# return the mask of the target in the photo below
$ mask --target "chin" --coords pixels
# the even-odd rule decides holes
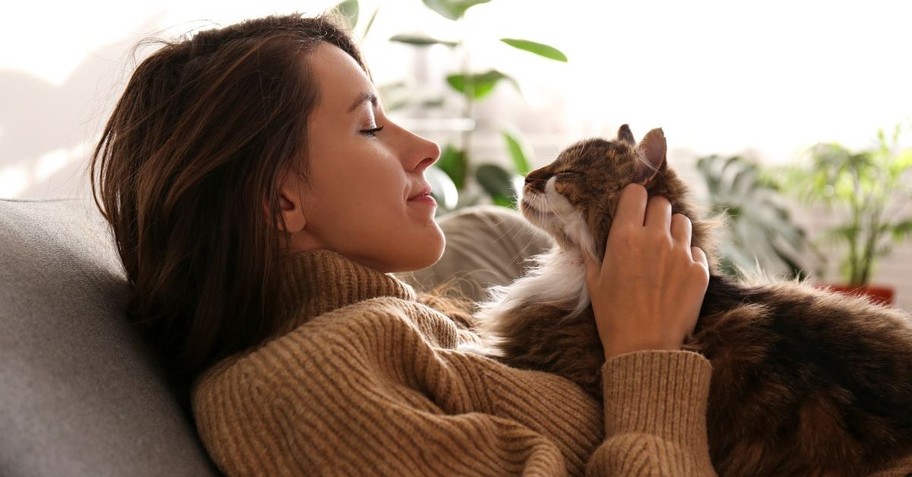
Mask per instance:
[[[438,226],[434,224],[433,230],[429,230],[417,237],[403,238],[394,245],[396,251],[388,257],[383,272],[392,273],[410,272],[420,270],[434,265],[442,256],[445,249],[445,238]]]
[[[439,261],[443,254],[445,249],[445,237],[438,227],[437,233],[433,240],[429,240],[425,247],[422,247],[420,251],[416,249],[413,264],[407,271],[414,271],[430,267]]]

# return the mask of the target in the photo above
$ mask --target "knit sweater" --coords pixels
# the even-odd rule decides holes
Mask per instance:
[[[289,263],[281,305],[289,329],[250,350],[222,361],[203,374],[193,387],[193,408],[200,436],[216,464],[228,475],[484,475],[696,476],[713,474],[708,452],[705,419],[711,368],[705,357],[685,351],[634,352],[613,358],[603,365],[604,406],[568,380],[548,373],[516,369],[467,350],[479,340],[474,333],[438,311],[420,303],[413,289],[395,278],[358,265],[331,251],[296,254]]]

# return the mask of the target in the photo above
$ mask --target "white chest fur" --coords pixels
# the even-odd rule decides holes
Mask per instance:
[[[522,308],[531,304],[559,304],[573,309],[571,315],[575,315],[584,310],[590,304],[585,278],[585,267],[582,256],[578,251],[568,251],[555,247],[550,251],[533,259],[535,264],[526,275],[507,286],[491,288],[487,301],[481,303],[477,316],[484,323],[496,322],[502,313],[521,313]]]

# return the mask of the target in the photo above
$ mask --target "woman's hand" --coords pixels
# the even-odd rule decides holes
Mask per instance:
[[[631,184],[622,190],[608,236],[605,256],[601,265],[591,260],[587,264],[587,282],[600,338],[607,359],[629,352],[645,350],[667,350],[680,349],[685,339],[695,327],[709,279],[707,258],[700,248],[691,246],[691,221],[680,213],[672,215],[670,202],[662,197],[649,198],[643,185]]]

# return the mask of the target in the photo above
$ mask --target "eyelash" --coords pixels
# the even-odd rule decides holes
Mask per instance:
[[[378,133],[383,130],[384,126],[379,126],[379,127],[363,130],[360,132],[363,134],[370,137],[376,137],[377,133]]]

